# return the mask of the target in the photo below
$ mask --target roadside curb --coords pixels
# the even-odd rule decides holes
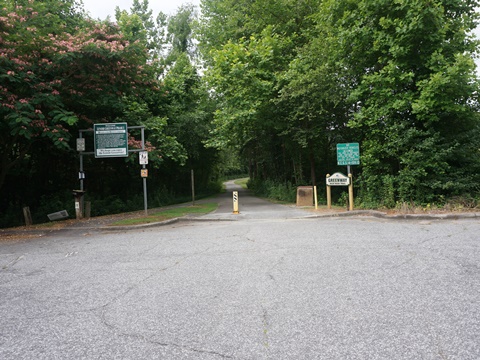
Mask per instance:
[[[145,224],[134,225],[122,226],[114,226],[116,225],[105,226],[99,227],[98,230],[107,231],[129,230],[140,229],[144,229],[152,227],[168,225],[173,224],[179,221],[180,221],[181,218],[172,218],[174,219],[165,220],[165,221],[149,223]]]
[[[372,216],[378,218],[396,220],[450,220],[465,219],[480,218],[480,213],[475,212],[471,213],[459,213],[437,214],[403,214],[389,215],[385,213],[379,211],[371,210],[354,210],[354,211],[334,213],[320,214],[308,216],[308,218],[319,218],[342,217],[365,216]]]
[[[146,229],[154,227],[170,225],[179,222],[187,222],[194,221],[198,222],[223,221],[236,221],[235,219],[217,218],[211,218],[191,217],[187,216],[185,217],[175,218],[163,221],[144,224],[124,226],[114,226],[116,225],[98,227],[98,230],[105,231],[116,231],[137,230]]]
[[[104,231],[109,232],[136,230],[140,230],[157,227],[170,225],[179,222],[229,222],[241,220],[239,218],[233,218],[219,217],[215,218],[209,217],[205,217],[209,214],[198,216],[186,216],[153,223],[124,226],[91,226],[78,228],[74,227],[65,227],[57,229],[50,229],[46,230],[40,229],[26,229],[6,231],[0,231],[0,237],[4,236],[7,237],[16,234],[21,234],[41,237],[64,230],[79,229]],[[308,215],[303,217],[297,217],[297,219],[314,219],[344,217],[369,216],[381,219],[392,220],[449,220],[472,219],[480,219],[480,212],[460,213],[434,214],[403,214],[389,215],[383,212],[374,210],[353,210],[355,211],[338,212],[334,212],[319,214]]]
[[[326,218],[343,217],[366,216],[370,216],[383,219],[394,220],[450,220],[469,219],[480,218],[480,213],[466,213],[430,214],[405,214],[389,215],[380,211],[370,210],[354,210],[354,211],[313,215],[302,217],[302,218],[307,219]],[[106,231],[117,231],[138,230],[168,225],[180,222],[205,222],[238,221],[238,219],[228,218],[213,218],[190,216],[186,216],[153,223],[127,226],[106,226],[98,228],[99,230]]]

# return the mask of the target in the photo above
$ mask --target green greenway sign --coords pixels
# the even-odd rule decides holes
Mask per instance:
[[[345,143],[343,144],[337,144],[337,165],[360,165],[360,152],[358,143]]]
[[[117,157],[128,157],[128,132],[127,123],[106,123],[104,124],[94,124],[94,140],[95,156],[96,158]]]

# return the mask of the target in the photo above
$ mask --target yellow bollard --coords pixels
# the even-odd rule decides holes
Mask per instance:
[[[238,192],[236,191],[234,191],[233,194],[233,214],[239,214],[238,196]]]
[[[354,206],[353,189],[353,178],[352,174],[348,174],[349,180],[350,178],[350,183],[348,187],[349,195],[349,211],[353,211]]]

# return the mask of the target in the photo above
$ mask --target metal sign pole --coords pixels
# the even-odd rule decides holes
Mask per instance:
[[[145,176],[143,179],[144,200],[144,209],[145,215],[148,215],[148,211],[147,194],[147,179]],[[142,127],[141,130],[141,135],[142,149],[144,152],[145,148],[145,140],[144,127]],[[143,165],[143,169],[146,169],[146,165],[144,163]]]
[[[350,179],[350,183],[348,187],[349,197],[349,211],[353,211],[354,207],[354,203],[353,188],[353,178],[351,173],[349,173],[348,176]]]
[[[85,151],[84,147],[80,153],[79,160],[80,162],[79,167],[79,171],[80,189],[83,193],[84,191],[84,172],[83,155],[83,151]],[[82,195],[80,199],[79,205],[80,209],[80,216],[81,218],[84,213],[84,196]],[[83,134],[81,130],[79,133],[79,138],[83,140]],[[77,217],[78,219],[78,214]]]
[[[145,177],[143,177],[143,181],[144,199],[144,209],[145,215],[148,215],[148,211],[147,196],[147,178]],[[146,165],[143,165],[143,169],[147,168],[146,167]]]
[[[80,152],[80,161],[79,170],[80,186],[80,190],[84,191],[83,173],[83,152]],[[79,138],[81,139],[83,135],[82,132],[79,132]]]
[[[145,159],[141,160],[143,181],[144,197],[144,206],[145,214],[148,215],[147,188],[146,178],[148,174],[146,167],[148,163],[148,154],[145,150],[145,126],[128,126],[127,123],[104,123],[100,124],[94,124],[93,129],[79,130],[79,139],[77,139],[77,149],[80,153],[80,167],[79,171],[80,189],[82,192],[84,189],[84,180],[85,176],[84,172],[83,155],[95,155],[95,158],[128,157],[130,153],[139,152],[145,152]],[[131,129],[141,129],[141,149],[128,149],[128,131]],[[85,141],[78,142],[78,140],[83,138],[83,132],[90,132],[94,133],[94,152],[85,152]],[[84,208],[82,196],[81,202],[82,212]],[[83,148],[79,148],[79,142]],[[112,147],[112,141],[114,146]]]
[[[348,186],[349,198],[349,210],[352,211],[353,209],[353,176],[351,172],[351,165],[360,165],[360,148],[359,143],[343,143],[341,144],[337,144],[337,165],[347,165]]]
[[[84,189],[84,181],[83,162],[83,154],[80,154],[80,175],[79,173],[80,181],[80,189],[83,193]],[[84,196],[82,195],[80,199],[80,211],[83,216],[84,213]]]

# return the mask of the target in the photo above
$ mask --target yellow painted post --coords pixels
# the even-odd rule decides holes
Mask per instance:
[[[348,187],[349,191],[349,210],[352,211],[353,211],[354,206],[353,189],[353,177],[351,173],[349,175],[348,173],[349,180],[350,178],[350,183]]]
[[[234,191],[233,194],[233,214],[239,214],[238,196],[238,192],[236,191]]]
[[[327,208],[330,209],[331,209],[331,188],[327,183],[326,187],[327,195]],[[330,174],[327,174],[326,176],[327,180],[330,176]]]
[[[314,186],[314,194],[315,208],[317,211],[318,207],[318,203],[317,190],[317,186]]]

